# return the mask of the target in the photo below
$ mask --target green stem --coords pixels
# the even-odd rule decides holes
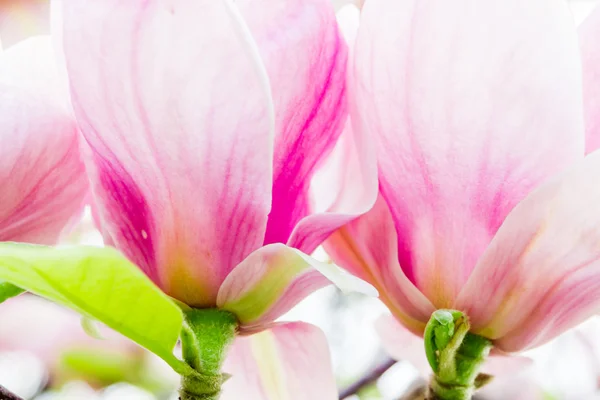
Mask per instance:
[[[488,375],[478,373],[492,347],[491,341],[485,338],[469,332],[470,326],[467,316],[457,310],[439,310],[434,312],[426,328],[424,337],[426,354],[433,371],[426,399],[431,400],[469,400],[477,389],[488,383],[492,377]]]
[[[216,309],[193,309],[185,313],[185,320],[181,335],[182,352],[185,362],[193,368],[195,373],[182,377],[180,393],[180,400],[218,400],[221,392],[221,386],[229,376],[220,372],[228,349],[235,337],[238,325],[237,317],[229,312]]]

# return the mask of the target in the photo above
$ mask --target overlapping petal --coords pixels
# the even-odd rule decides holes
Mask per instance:
[[[543,343],[586,319],[600,308],[600,187],[597,182],[600,171],[600,152],[594,152],[568,171],[546,183],[532,193],[510,213],[479,262],[460,295],[456,307],[465,311],[470,318],[475,332],[495,340],[495,346],[506,351],[517,351]]]
[[[32,38],[13,46],[0,55],[0,135],[2,144],[0,151],[0,241],[19,241],[54,245],[65,227],[81,214],[88,187],[83,164],[80,156],[76,122],[69,112],[66,103],[66,99],[58,88],[52,49],[48,38]]]
[[[370,209],[376,200],[378,190],[375,151],[372,139],[367,137],[364,130],[354,128],[352,120],[348,117],[343,132],[331,153],[325,160],[322,166],[315,175],[311,183],[312,205],[313,214],[302,219],[294,230],[290,239],[289,244],[299,248],[311,250],[321,243],[334,231]],[[349,5],[346,9],[339,12],[337,18],[342,32],[350,48],[350,58],[358,24],[359,12],[356,7]],[[352,93],[353,89],[348,81],[347,91]]]
[[[238,265],[226,279],[218,292],[217,307],[234,313],[240,321],[242,332],[247,334],[264,329],[313,291],[333,283],[344,291],[357,291],[373,295],[377,294],[371,286],[331,264],[319,262],[297,250],[281,244],[270,244],[254,252]]]
[[[85,4],[77,0],[63,1],[63,42],[74,110],[90,149],[89,168],[100,217],[115,244],[168,294],[192,306],[214,306],[218,288],[231,269],[262,244],[271,202],[271,189],[273,146],[273,110],[268,80],[256,46],[232,1],[139,0],[124,2],[113,0]]]
[[[267,6],[258,6],[254,0],[245,0],[236,2],[256,41],[270,78],[276,114],[276,135],[274,151],[273,201],[265,236],[264,243],[287,243],[310,254],[319,242],[290,238],[293,230],[300,220],[311,213],[309,190],[312,176],[334,146],[341,133],[347,115],[346,106],[346,85],[347,47],[338,29],[333,8],[329,0],[279,0],[270,2]]]
[[[449,307],[507,214],[532,188],[583,154],[583,125],[579,55],[575,30],[566,4],[560,0],[505,1],[485,0],[464,0],[449,2],[433,0],[369,0],[364,4],[355,53],[354,82],[357,117],[377,143],[381,189],[393,215],[398,235],[398,258],[405,275],[438,307]]]
[[[223,386],[222,400],[236,400],[240,399],[251,400],[337,400],[337,391],[326,339],[323,333],[316,327],[309,324],[297,322],[277,325],[271,329],[249,337],[237,338],[224,365],[224,371],[233,375]]]
[[[431,368],[427,360],[424,349],[424,345],[422,337],[416,335],[408,330],[392,315],[383,315],[375,321],[375,327],[384,349],[390,356],[396,360],[408,361],[412,365],[420,372],[424,378],[431,374]]]
[[[394,315],[411,330],[416,333],[422,333],[431,314],[435,309],[433,305],[415,286],[407,277],[398,262],[397,237],[393,219],[385,200],[380,196],[372,210],[358,218],[332,234],[324,244],[324,248],[331,257],[333,261],[342,266],[354,275],[370,283],[379,291],[381,300],[387,305]]]

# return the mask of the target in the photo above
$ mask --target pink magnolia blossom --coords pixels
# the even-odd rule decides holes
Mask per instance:
[[[377,193],[346,193],[340,197],[335,189],[326,205],[312,201],[312,177],[324,166],[341,134],[346,118],[346,75],[347,47],[339,32],[329,0],[277,0],[262,5],[254,1],[174,0],[131,1],[109,0],[87,2],[64,0],[62,11],[62,40],[75,115],[89,148],[86,161],[97,211],[106,239],[142,269],[167,295],[196,308],[216,307],[233,312],[240,319],[242,333],[258,332],[273,325],[275,320],[311,292],[333,281],[344,288],[364,287],[363,283],[329,264],[320,263],[308,256],[330,233],[369,208]],[[312,338],[323,345],[309,347],[285,346],[273,354],[290,360],[309,356],[329,366],[323,337],[304,324],[281,325],[248,340],[250,344],[270,335],[277,343],[279,335]],[[317,375],[309,368],[300,368],[292,372],[312,375],[323,399],[336,397],[331,373]],[[371,154],[362,152],[358,163],[368,167]],[[246,354],[241,341],[231,356]],[[293,392],[290,398],[304,399],[302,392]],[[345,143],[363,139],[350,136]]]
[[[17,241],[41,244],[55,244],[65,228],[80,217],[88,187],[84,168],[80,155],[76,121],[68,109],[66,93],[60,91],[52,47],[48,37],[36,37],[20,42],[0,54],[0,147],[0,241]]]
[[[462,310],[469,316],[473,332],[492,339],[497,348],[510,353],[539,345],[583,321],[600,309],[600,153],[594,151],[598,145],[599,52],[600,11],[581,27],[582,50],[566,2],[559,0],[462,0],[449,2],[438,0],[368,0],[363,6],[350,73],[351,116],[355,130],[372,138],[377,148],[380,194],[373,209],[333,234],[325,247],[335,261],[359,277],[373,284],[397,320],[420,336],[434,309],[447,308]],[[582,59],[585,91],[582,95]]]

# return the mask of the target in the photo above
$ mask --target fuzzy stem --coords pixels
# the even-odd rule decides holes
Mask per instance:
[[[232,313],[216,309],[193,309],[185,313],[185,322],[181,334],[182,354],[186,363],[192,367],[195,373],[181,378],[180,400],[218,400],[221,392],[221,385],[229,376],[220,372],[228,349],[235,337],[238,325],[237,318]]]

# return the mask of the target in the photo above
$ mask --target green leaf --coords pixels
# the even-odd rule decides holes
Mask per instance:
[[[0,303],[4,302],[10,298],[15,297],[25,292],[26,291],[10,283],[6,282],[0,282]]]
[[[178,339],[183,324],[183,316],[179,307],[133,264],[113,248],[85,247],[50,247],[18,243],[0,243],[0,280],[6,281],[53,301],[73,309],[85,316],[102,322],[153,352],[162,358],[178,372],[182,374],[189,374],[191,367],[176,358],[173,354],[173,349]]]

